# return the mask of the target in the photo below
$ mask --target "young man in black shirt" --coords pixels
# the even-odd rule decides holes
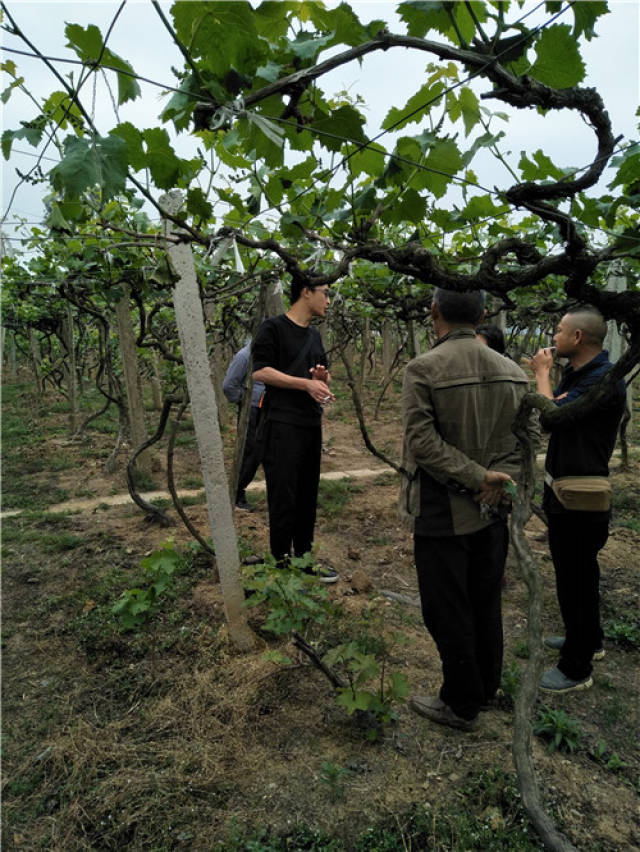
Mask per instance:
[[[323,405],[335,399],[330,389],[331,378],[320,334],[310,323],[313,318],[324,316],[330,301],[329,286],[305,287],[294,281],[291,288],[291,307],[287,313],[267,319],[260,327],[253,345],[253,380],[263,382],[267,387],[262,417],[263,463],[266,479],[270,529],[270,549],[277,562],[284,565],[291,555],[301,556],[312,550],[315,525],[322,442],[321,423]],[[338,579],[337,572],[327,568],[315,568],[314,572],[322,582],[332,583]]]

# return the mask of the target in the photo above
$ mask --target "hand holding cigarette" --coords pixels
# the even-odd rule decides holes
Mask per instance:
[[[557,347],[553,346],[539,349],[537,353],[531,357],[529,363],[534,373],[549,371],[553,365],[553,357]]]

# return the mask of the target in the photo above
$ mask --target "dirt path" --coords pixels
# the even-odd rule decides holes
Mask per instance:
[[[50,505],[46,511],[53,513],[72,512],[88,512],[94,510],[98,507],[124,505],[133,501],[127,492],[114,495],[105,495],[91,498],[73,499]],[[390,468],[385,466],[374,468],[365,468],[352,470],[321,473],[321,479],[328,480],[334,480],[350,478],[357,479],[366,479],[390,472]],[[170,499],[170,494],[166,489],[141,493],[141,497],[147,502],[160,499]],[[204,494],[204,488],[192,490],[178,490],[179,498],[193,498]],[[256,480],[247,487],[248,491],[260,492],[265,490],[265,480]],[[0,512],[0,519],[14,517],[22,514],[23,510],[18,509]]]

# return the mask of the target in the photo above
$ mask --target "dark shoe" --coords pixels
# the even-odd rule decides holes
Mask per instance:
[[[556,667],[543,673],[540,683],[540,688],[545,691],[560,694],[575,691],[583,690],[591,687],[593,683],[591,676],[583,679],[575,680],[568,677]]]
[[[333,569],[326,566],[316,565],[305,570],[305,573],[325,584],[332,584],[338,581],[340,575]]]
[[[563,648],[565,641],[565,636],[549,636],[544,639],[544,645],[551,649],[559,651]],[[601,647],[595,650],[592,656],[592,660],[599,661],[605,657],[605,649]]]
[[[248,502],[249,501],[245,498],[237,500],[235,505],[238,509],[250,512],[254,512],[254,508],[252,504]]]
[[[480,706],[480,711],[484,712],[496,709],[500,709],[501,703],[504,699],[504,692],[502,689],[498,689],[495,695],[490,698],[485,699],[484,703]]]
[[[460,717],[447,705],[437,696],[426,696],[416,695],[411,698],[409,705],[414,712],[431,720],[437,723],[460,730],[467,731],[473,731],[477,726],[478,722],[477,718],[470,720]]]

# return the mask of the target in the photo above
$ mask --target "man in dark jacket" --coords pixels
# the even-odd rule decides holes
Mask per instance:
[[[304,287],[294,280],[291,290],[291,307],[287,313],[267,319],[260,327],[253,345],[254,381],[261,381],[267,386],[265,420],[263,432],[263,464],[266,479],[269,516],[271,552],[279,564],[285,565],[291,555],[302,556],[312,549],[315,524],[322,443],[321,422],[323,405],[335,399],[329,387],[331,380],[326,356],[318,330],[310,325],[313,318],[324,316],[330,300],[328,286]],[[337,582],[338,576],[333,569],[316,567],[313,573],[324,583]]]
[[[555,571],[558,601],[565,628],[565,636],[551,636],[544,641],[547,646],[560,652],[559,665],[543,673],[541,688],[556,694],[588,688],[592,685],[592,659],[604,658],[603,633],[600,622],[598,554],[608,539],[610,510],[591,510],[569,509],[562,505],[553,490],[554,481],[564,477],[608,478],[608,466],[615,444],[619,422],[625,407],[625,386],[622,380],[596,409],[575,420],[552,426],[546,459],[543,504],[548,520],[549,544]],[[550,348],[541,349],[531,360],[538,391],[553,400],[557,406],[565,406],[583,396],[612,366],[602,348],[607,328],[602,315],[591,306],[571,310],[559,322],[554,339],[556,355],[570,359],[559,386],[553,391],[549,377],[554,355]]]
[[[458,293],[437,289],[434,294],[431,312],[438,341],[429,352],[411,361],[406,370],[403,389],[403,467],[407,472],[400,493],[400,515],[409,521],[414,535],[414,548],[424,623],[437,644],[442,663],[443,682],[438,696],[414,696],[410,705],[417,712],[438,723],[465,730],[474,728],[479,709],[493,699],[500,682],[503,647],[501,607],[501,585],[508,545],[505,483],[512,482],[519,469],[520,452],[511,428],[521,400],[528,389],[527,375],[512,361],[489,348],[476,338],[475,329],[484,314],[484,293]]]

